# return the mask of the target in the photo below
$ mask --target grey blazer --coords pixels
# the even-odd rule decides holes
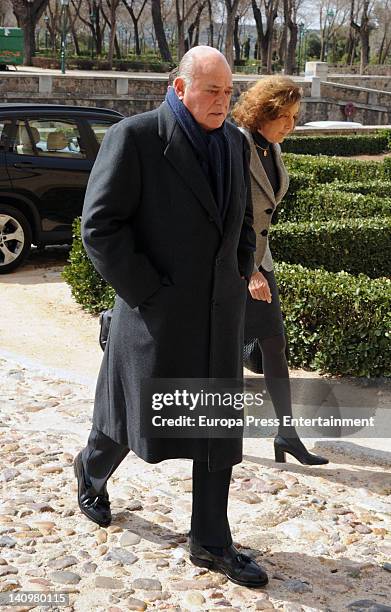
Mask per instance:
[[[275,195],[259,157],[250,131],[245,128],[239,128],[245,136],[249,144],[251,153],[250,162],[251,185],[254,221],[254,228],[256,235],[256,250],[255,257],[254,272],[258,271],[260,265],[267,271],[273,270],[273,261],[269,246],[268,234],[272,216],[277,206],[281,201],[288,189],[289,183],[289,177],[283,162],[281,155],[281,148],[279,144],[272,144],[274,156],[276,161],[279,178],[279,190]]]

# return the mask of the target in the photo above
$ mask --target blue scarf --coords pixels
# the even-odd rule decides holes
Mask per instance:
[[[226,135],[225,123],[219,128],[208,132],[203,129],[195,120],[187,108],[178,98],[173,87],[169,87],[166,97],[166,100],[176,120],[187,137],[194,150],[211,188],[219,211],[223,221],[227,210],[230,196],[231,184],[231,162],[227,136]]]

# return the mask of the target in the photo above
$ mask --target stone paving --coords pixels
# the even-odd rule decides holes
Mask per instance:
[[[66,611],[118,612],[122,610],[238,610],[281,610],[287,612],[391,611],[391,469],[334,454],[329,465],[315,468],[302,466],[293,461],[283,466],[272,461],[272,440],[247,440],[245,461],[234,468],[229,510],[234,541],[264,566],[271,578],[265,589],[252,590],[230,584],[223,575],[195,567],[188,561],[187,534],[191,509],[191,462],[186,460],[167,461],[156,465],[147,465],[131,452],[108,483],[114,522],[106,529],[100,528],[80,514],[76,501],[76,484],[72,467],[73,457],[86,442],[92,411],[92,393],[88,387],[54,378],[43,372],[0,358],[0,593],[23,590],[67,592],[70,605],[51,609]],[[49,609],[27,606],[1,608],[7,610]]]

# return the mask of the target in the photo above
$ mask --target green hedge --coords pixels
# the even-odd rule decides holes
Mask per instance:
[[[347,182],[335,181],[327,185],[328,188],[337,191],[342,191],[362,194],[365,195],[372,194],[381,197],[391,197],[391,180],[370,180],[372,181],[358,182]]]
[[[389,143],[389,137],[384,129],[382,133],[357,135],[340,135],[318,136],[308,136],[294,135],[284,140],[281,146],[283,152],[311,155],[315,156],[319,155],[334,156],[349,156],[365,154],[380,154],[387,151]]]
[[[389,336],[391,327],[391,281],[387,279],[371,279],[363,275],[356,277],[344,272],[335,274],[321,270],[309,270],[300,265],[276,263],[276,273],[290,346],[290,365],[297,367],[306,367],[330,374],[373,377],[390,375],[391,345]],[[88,312],[97,313],[113,305],[114,291],[99,276],[88,259],[80,238],[80,220],[74,223],[74,240],[70,256],[70,263],[62,274],[71,288],[74,299]]]
[[[279,262],[276,266],[276,274],[289,342],[290,364],[296,367],[306,367],[330,374],[374,377],[391,375],[391,308],[391,281],[387,279],[369,279],[366,275],[352,276],[346,272],[333,273],[322,270],[310,270],[300,265],[291,265]]]
[[[391,180],[378,180],[356,181],[349,182],[336,180],[329,183],[316,185],[316,189],[321,189],[326,187],[331,190],[358,193],[365,195],[371,194],[383,197],[391,197]],[[290,171],[290,179],[288,192],[282,201],[296,199],[297,193],[308,188],[315,188],[313,178],[302,172]]]
[[[72,295],[76,302],[82,306],[85,311],[95,314],[99,313],[104,309],[112,307],[114,302],[115,294],[114,290],[101,278],[94,268],[87,255],[81,240],[80,233],[80,219],[78,218],[74,221],[73,228],[73,242],[69,260],[69,265],[65,267],[62,275],[71,288]]]
[[[293,172],[304,173],[314,186],[320,183],[328,183],[336,180],[353,182],[354,181],[365,182],[369,180],[391,180],[391,157],[385,158],[383,162],[369,161],[347,160],[322,156],[315,157],[290,153],[284,153],[283,158],[289,174]]]
[[[327,185],[299,190],[294,196],[284,199],[278,208],[278,215],[279,221],[295,221],[328,220],[353,217],[360,218],[384,217],[391,216],[391,198],[377,195],[348,192],[335,189],[340,186],[344,189],[347,185],[331,183]],[[387,194],[391,194],[391,183],[387,182],[388,188]]]
[[[326,222],[287,222],[273,226],[270,236],[270,245],[273,255],[276,260],[290,263],[301,264],[309,268],[317,268],[322,267],[327,270],[335,272],[343,270],[352,274],[364,273],[372,278],[390,275],[391,249],[391,218],[378,217],[371,219],[355,219],[339,221],[335,220]]]
[[[391,156],[387,156],[383,161],[383,177],[381,177],[385,180],[391,181]]]

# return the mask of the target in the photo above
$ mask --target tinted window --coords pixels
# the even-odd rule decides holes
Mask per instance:
[[[12,141],[10,143],[10,150],[14,153],[20,155],[35,155],[34,145],[33,144],[32,139],[28,130],[26,122],[22,120],[18,120],[16,123],[16,130],[14,133]]]
[[[16,128],[11,148],[13,152],[19,155],[30,155],[78,158],[86,158],[85,151],[81,148],[81,141],[77,124],[70,121],[46,120],[38,120],[32,119],[28,122],[21,120],[16,121]]]
[[[0,149],[4,149],[9,147],[10,143],[11,128],[12,122],[11,120],[5,119],[1,119],[0,117]]]
[[[39,156],[67,157],[68,158],[86,158],[86,154],[82,142],[77,124],[70,120],[29,119],[30,134],[34,140],[36,151]]]
[[[114,122],[90,120],[89,123],[92,130],[93,131],[97,141],[98,145],[99,147],[107,130],[112,126]]]

